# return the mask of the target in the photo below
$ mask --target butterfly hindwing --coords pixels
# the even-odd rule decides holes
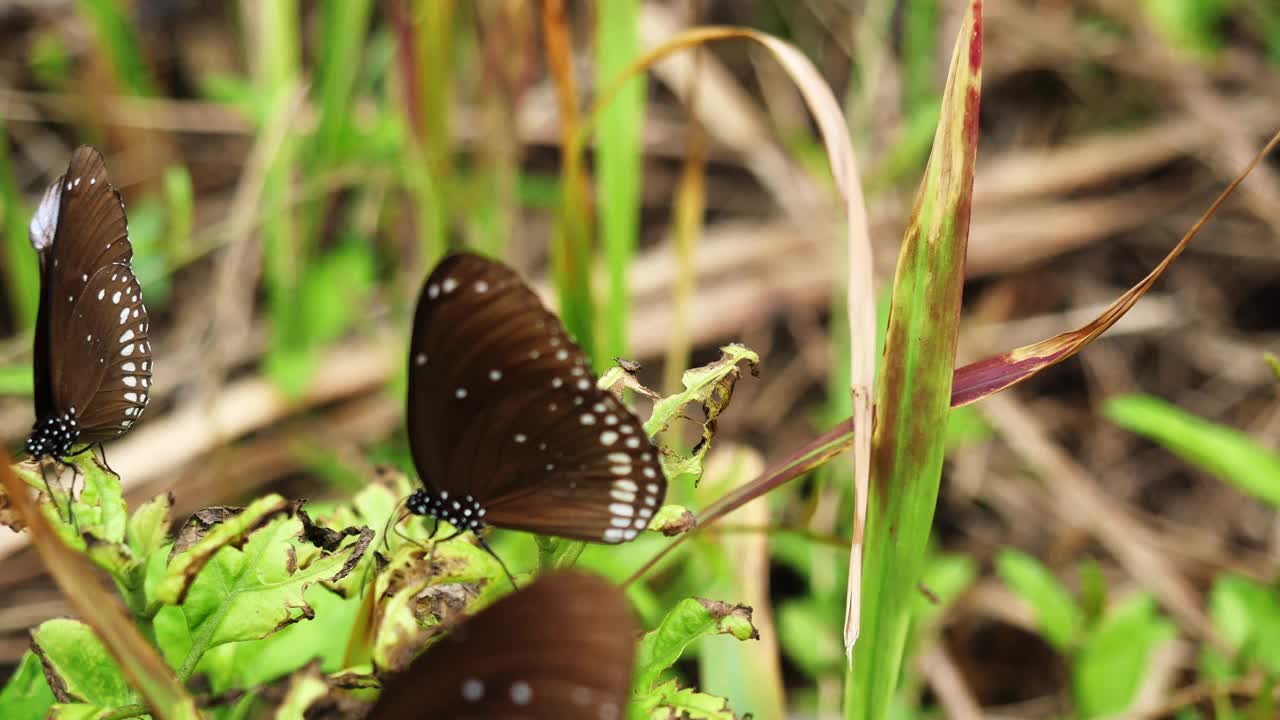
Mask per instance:
[[[463,623],[388,683],[369,717],[384,720],[427,718],[446,720],[512,718],[574,720],[622,718],[630,689],[636,627],[623,594],[600,577],[576,572],[563,572],[540,577],[525,589],[505,597]]]

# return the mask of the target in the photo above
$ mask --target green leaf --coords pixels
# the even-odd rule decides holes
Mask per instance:
[[[1142,6],[1154,30],[1169,44],[1192,55],[1206,60],[1215,57],[1222,48],[1225,24],[1229,17],[1230,0],[1144,0]]]
[[[1092,718],[1125,711],[1131,706],[1145,677],[1151,654],[1161,645],[1172,640],[1176,634],[1176,627],[1158,613],[1154,600],[1147,594],[1132,598],[1109,612],[1095,630],[1086,637],[1075,657],[1072,682],[1078,712],[1081,718]]]
[[[43,720],[55,700],[46,680],[40,660],[33,651],[28,650],[23,655],[16,669],[0,692],[0,705],[7,720]]]
[[[313,585],[305,590],[305,599],[313,608],[317,621],[301,622],[287,626],[268,638],[255,642],[237,643],[227,646],[229,666],[222,682],[222,687],[257,687],[276,680],[298,670],[310,662],[317,662],[321,671],[334,672],[344,669],[344,655],[362,604],[362,597],[344,598],[319,585]]]
[[[954,408],[949,414],[946,432],[946,445],[948,453],[958,448],[979,443],[992,438],[992,430],[975,407]]]
[[[673,679],[654,688],[644,703],[645,707],[634,707],[629,709],[630,717],[643,717],[652,720],[668,720],[673,717],[692,720],[736,720],[736,716],[728,707],[727,699],[699,692],[689,688],[679,688],[677,682]]]
[[[142,594],[143,568],[125,541],[126,530],[129,521],[119,478],[106,470],[89,452],[69,459],[74,471],[63,469],[60,476],[54,469],[41,470],[31,463],[15,464],[14,469],[27,485],[45,493],[52,492],[54,502],[45,502],[41,506],[45,516],[67,547],[83,552],[94,564],[110,573],[130,609],[135,615],[140,613],[145,603]],[[80,496],[69,505],[74,521],[68,519],[68,490],[72,482],[80,489]],[[48,486],[42,473],[50,473]]]
[[[683,417],[684,406],[695,403],[701,406],[705,419],[702,423],[702,439],[688,457],[681,457],[665,451],[660,457],[665,475],[671,484],[690,479],[695,483],[701,478],[703,458],[709,449],[716,430],[717,418],[730,404],[733,389],[741,373],[739,363],[747,362],[753,374],[759,363],[759,355],[740,344],[731,344],[721,347],[722,355],[720,359],[705,366],[686,370],[682,377],[684,390],[656,402],[651,415],[643,427],[650,438]]]
[[[144,96],[153,94],[152,83],[141,50],[142,46],[135,31],[127,9],[113,0],[78,0],[77,5],[88,24],[93,30],[102,52],[109,61],[119,87],[128,94]]]
[[[837,608],[819,598],[806,597],[802,599],[784,602],[779,608],[777,614],[778,640],[786,655],[812,678],[839,671],[845,663],[836,624],[842,617],[842,608]]]
[[[644,636],[638,646],[634,688],[637,695],[645,695],[652,689],[660,674],[672,666],[690,644],[702,637],[717,634],[730,634],[742,641],[759,637],[751,621],[751,609],[743,606],[732,606],[721,602],[690,598],[682,601],[666,615],[658,627]]]
[[[144,560],[167,544],[167,536],[170,520],[170,514],[173,504],[173,497],[171,493],[162,493],[139,506],[129,519],[126,534],[126,541],[134,556]]]
[[[204,566],[224,547],[243,545],[250,534],[271,522],[276,517],[290,511],[291,504],[278,495],[271,494],[256,500],[244,510],[225,508],[208,508],[194,514],[180,531],[168,567],[165,579],[155,591],[158,601],[167,604],[182,604],[191,585]]]
[[[1255,664],[1261,665],[1270,675],[1280,674],[1280,590],[1257,583],[1247,578],[1227,573],[1215,580],[1208,599],[1209,614],[1215,626],[1229,645],[1238,649],[1238,659],[1236,664],[1207,645],[1202,662],[1206,675],[1216,680],[1230,680],[1242,676]]]
[[[53,678],[59,696],[101,707],[123,706],[135,701],[134,695],[109,652],[89,627],[77,621],[69,619],[54,619],[42,623],[33,633],[33,650],[40,656],[47,677]]]
[[[190,173],[186,167],[181,165],[172,165],[166,169],[163,180],[167,227],[168,250],[167,257],[183,259],[189,254],[194,214],[194,191]]]
[[[1066,651],[1075,645],[1083,627],[1083,614],[1066,587],[1061,584],[1051,572],[1034,557],[1013,549],[1002,549],[996,559],[997,574],[1021,600],[1031,607],[1039,627],[1048,642],[1059,651]]]
[[[32,367],[28,364],[0,366],[0,395],[29,397],[33,395],[33,380]]]
[[[1080,579],[1079,606],[1083,612],[1086,626],[1093,626],[1098,619],[1102,617],[1107,606],[1108,590],[1106,579],[1098,562],[1090,556],[1080,563],[1079,572]]]
[[[51,711],[48,720],[104,720],[108,718],[118,717],[117,709],[90,704],[74,703],[54,705]]]
[[[287,692],[272,717],[276,720],[303,720],[307,717],[312,717],[307,712],[316,701],[330,694],[330,688],[317,667],[312,666],[291,678]]]
[[[607,303],[601,318],[606,327],[593,352],[601,361],[628,352],[626,335],[632,302],[626,282],[639,236],[642,180],[644,176],[642,142],[646,95],[644,79],[636,76],[628,81],[599,113],[596,129],[595,171],[598,197],[609,199],[599,204],[599,240],[608,263]],[[640,16],[642,3],[638,0],[613,0],[598,6],[594,47],[597,87],[606,87],[640,52]]]
[[[379,599],[374,611],[372,659],[377,667],[393,671],[402,668],[422,650],[423,642],[432,631],[429,626],[435,624],[432,616],[427,617],[428,626],[424,626],[418,607],[429,588],[458,583],[482,583],[481,595],[466,598],[468,612],[475,612],[507,590],[509,586],[498,562],[487,552],[469,542],[456,539],[448,542],[423,545],[404,543],[395,549],[385,568],[378,574],[373,591]]]
[[[931,153],[904,236],[895,272],[885,347],[875,390],[874,425],[855,428],[859,438],[870,432],[870,485],[866,511],[861,584],[849,586],[849,609],[858,616],[845,622],[852,667],[845,684],[844,711],[846,720],[882,720],[887,717],[902,674],[912,618],[913,600],[925,565],[945,455],[970,219],[982,80],[982,2],[970,0],[958,26]]]
[[[1163,446],[1186,461],[1212,474],[1276,508],[1280,508],[1280,457],[1249,436],[1237,430],[1201,419],[1157,398],[1143,395],[1127,395],[1110,399],[1104,407],[1104,413],[1112,421]]]
[[[40,505],[45,515],[63,541],[73,548],[83,551],[86,547],[85,537],[90,536],[93,542],[108,543],[122,543],[127,522],[127,512],[118,477],[106,470],[88,453],[70,458],[67,464],[74,468],[48,469],[50,482],[47,486],[40,469],[31,463],[21,463],[12,467],[27,485],[43,493],[52,492],[54,502]],[[74,477],[75,486],[80,489],[80,497],[70,505],[75,523],[68,521],[68,490]]]
[[[195,637],[208,633],[210,648],[225,643],[264,638],[295,622],[314,617],[314,611],[304,598],[305,590],[317,581],[338,579],[352,568],[372,539],[372,532],[348,542],[337,552],[329,554],[296,539],[302,525],[294,518],[280,518],[251,536],[242,549],[223,547],[192,585],[183,609]]]
[[[9,149],[11,143],[8,128],[0,128],[0,234],[0,270],[4,278],[4,289],[13,327],[30,329],[35,325],[40,289],[40,270],[36,255],[31,249],[27,230],[31,215],[16,178]]]
[[[673,536],[687,532],[693,529],[696,521],[696,516],[684,506],[672,504],[666,504],[659,509],[650,523],[647,529],[662,533],[668,536]]]

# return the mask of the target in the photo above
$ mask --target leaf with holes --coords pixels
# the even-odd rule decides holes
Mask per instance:
[[[46,486],[40,470],[30,463],[14,465],[14,470],[27,485],[46,493],[52,491],[55,501],[41,504],[44,515],[64,542],[71,547],[84,552],[93,563],[110,574],[134,615],[141,614],[145,605],[142,587],[145,557],[135,552],[127,542],[131,520],[128,515],[119,479],[88,454],[68,459],[75,473],[78,496],[70,505],[74,523],[67,520],[67,483],[71,481],[72,471],[64,469],[61,478],[50,477],[50,486]],[[165,526],[157,529],[163,538]]]
[[[44,470],[49,474],[49,485],[46,484],[40,468],[29,462],[23,462],[12,467],[26,485],[43,493],[52,492],[53,501],[40,504],[44,513],[63,541],[72,547],[81,550],[86,549],[85,536],[91,536],[94,542],[123,543],[127,521],[127,511],[118,477],[104,468],[96,459],[85,454],[68,459],[69,468]],[[70,505],[75,521],[74,525],[67,519],[68,491],[74,474],[78,496]]]
[[[672,679],[655,687],[645,699],[634,701],[633,706],[629,711],[632,718],[648,718],[652,720],[668,720],[673,717],[684,718],[691,720],[737,720],[737,715],[729,708],[727,699],[696,691],[691,688],[681,688],[676,680]]]
[[[183,604],[189,588],[205,565],[224,547],[238,547],[244,545],[252,533],[290,510],[291,504],[278,495],[272,494],[255,501],[245,509],[213,507],[204,509],[193,514],[178,532],[168,565],[166,576],[155,592],[158,601],[167,604]]]
[[[474,612],[504,592],[508,585],[498,561],[486,551],[462,539],[420,547],[406,542],[396,548],[386,566],[378,575],[372,592],[378,599],[372,624],[372,658],[377,668],[392,670],[402,668],[420,652],[424,641],[436,634],[435,624],[461,620],[463,612]],[[474,589],[478,583],[482,589],[479,593]],[[429,554],[432,562],[424,562]]]
[[[254,506],[227,522],[237,532],[221,534],[220,527],[213,527],[201,541],[173,559],[165,583],[165,598],[175,598],[174,588],[187,586],[181,608],[193,643],[183,666],[193,666],[203,653],[222,644],[264,638],[291,624],[314,617],[314,611],[303,595],[308,587],[326,580],[335,581],[352,571],[374,538],[371,529],[349,539],[336,551],[329,554],[302,538],[303,526],[297,517],[275,513],[254,513]],[[178,562],[188,553],[204,554],[206,542],[216,542],[218,547],[189,584],[183,575],[174,575],[175,564],[184,575],[193,564]],[[247,526],[235,522],[250,515]],[[264,523],[255,521],[264,517],[270,518]],[[182,583],[171,583],[176,576]]]
[[[740,364],[746,362],[754,375],[759,362],[759,355],[738,343],[721,347],[722,358],[707,365],[685,371],[681,379],[685,389],[655,403],[651,416],[645,423],[645,432],[652,436],[671,426],[676,420],[682,418],[685,405],[698,403],[703,411],[702,437],[688,457],[681,457],[664,452],[661,457],[665,474],[671,484],[690,479],[696,483],[702,475],[702,463],[716,432],[718,417],[730,404],[734,387],[741,374]]]
[[[720,634],[730,635],[740,640],[757,639],[758,635],[751,621],[751,608],[739,605],[729,605],[722,602],[691,598],[682,601],[666,615],[656,629],[644,635],[638,647],[633,686],[632,718],[640,710],[646,718],[663,706],[666,700],[674,696],[674,688],[655,687],[659,676],[674,664],[688,646],[700,638]]]

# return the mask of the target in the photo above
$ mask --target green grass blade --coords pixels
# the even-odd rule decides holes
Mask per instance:
[[[268,364],[275,379],[283,383],[297,377],[289,357],[299,350],[299,335],[295,315],[295,299],[303,262],[299,230],[289,203],[294,174],[294,160],[298,144],[298,139],[282,132],[280,145],[275,149],[264,175],[261,204],[264,219],[261,232],[264,260],[264,279],[273,335],[273,345]],[[255,81],[266,112],[264,133],[270,136],[272,124],[290,116],[290,108],[300,85],[300,42],[298,34],[298,8],[296,0],[282,0],[255,6],[252,17],[257,50],[255,61]]]
[[[92,27],[100,45],[113,67],[116,79],[129,95],[146,96],[153,94],[152,82],[141,53],[139,41],[133,30],[133,24],[127,13],[128,4],[113,0],[79,0],[77,5]]]
[[[645,104],[644,77],[636,76],[627,81],[600,114],[596,131],[596,184],[600,206],[599,231],[608,271],[608,282],[602,332],[595,357],[597,370],[602,369],[612,357],[625,356],[627,349],[627,329],[630,312],[627,274],[639,237],[642,167],[641,138]],[[604,87],[639,54],[639,0],[612,0],[597,5],[595,48],[597,85]]]
[[[1109,399],[1104,408],[1104,414],[1112,421],[1126,429],[1156,442],[1184,460],[1214,475],[1238,489],[1280,509],[1280,457],[1249,436],[1237,430],[1199,418],[1155,397],[1140,395],[1128,395]]]
[[[26,204],[15,182],[9,154],[9,141],[4,127],[0,125],[0,211],[3,215],[3,255],[4,277],[7,282],[9,299],[14,315],[14,327],[29,329],[34,326],[39,298],[40,279],[37,255],[30,245],[27,230],[30,217]]]
[[[972,1],[957,37],[934,146],[904,239],[894,283],[892,309],[876,397],[876,417],[871,450],[871,491],[868,506],[861,600],[861,635],[852,652],[852,668],[846,682],[845,715],[849,719],[880,720],[887,717],[903,663],[912,602],[923,565],[935,507],[946,441],[945,428],[949,411],[977,140],[982,44],[981,1]]]

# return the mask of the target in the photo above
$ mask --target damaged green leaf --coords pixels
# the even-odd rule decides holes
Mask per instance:
[[[703,410],[702,436],[689,455],[684,457],[665,449],[660,457],[666,477],[672,483],[690,479],[696,484],[701,477],[702,463],[717,429],[718,417],[730,404],[733,390],[741,374],[740,364],[746,362],[753,376],[758,374],[759,355],[740,344],[732,344],[721,347],[722,355],[720,359],[705,366],[687,370],[682,377],[684,390],[657,402],[649,419],[645,424],[645,433],[651,437],[667,428],[677,419],[685,417],[683,407],[697,402]]]

